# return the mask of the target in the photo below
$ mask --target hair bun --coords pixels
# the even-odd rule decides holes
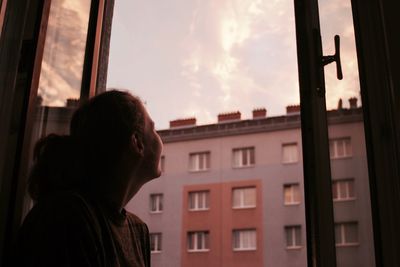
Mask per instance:
[[[33,199],[37,200],[39,196],[45,195],[50,192],[68,189],[71,185],[71,179],[67,179],[70,175],[76,153],[76,147],[72,137],[68,135],[61,135],[51,134],[37,141],[35,146],[33,155],[34,163],[29,179],[29,185],[28,189],[30,194]]]

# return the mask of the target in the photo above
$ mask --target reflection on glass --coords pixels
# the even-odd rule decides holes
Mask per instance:
[[[36,99],[36,107],[34,121],[31,138],[31,152],[37,140],[51,133],[62,134],[68,134],[70,119],[79,102],[84,57],[91,0],[58,0],[51,2],[49,17],[39,81],[38,95]],[[32,203],[28,197],[25,199],[24,215],[28,212]],[[32,162],[28,161],[25,166],[30,166]]]
[[[292,267],[307,266],[306,230],[305,219],[299,94],[293,1],[247,0],[199,0],[161,2],[130,0],[116,0],[111,41],[108,88],[126,88],[143,99],[164,142],[162,176],[146,184],[126,207],[147,223],[151,232],[162,234],[164,246],[161,253],[152,253],[152,266],[202,266],[259,267],[263,266]],[[163,194],[163,213],[149,212],[151,194]]]
[[[41,97],[42,105],[46,106],[59,107],[66,106],[67,99],[78,99],[80,95],[81,82],[88,25],[90,7],[91,1],[87,0],[74,1],[59,0],[52,1],[50,11],[46,36],[38,93]]]
[[[336,66],[332,64],[325,67],[326,91],[328,113],[329,141],[331,162],[332,192],[334,204],[335,235],[336,245],[337,266],[342,267],[364,266],[369,267],[375,266],[371,211],[367,159],[365,143],[363,117],[361,105],[360,92],[354,32],[350,0],[336,0],[332,1],[324,0],[319,0],[321,31],[323,41],[324,55],[334,54],[334,35],[338,34],[341,38],[341,59],[344,77],[342,81],[336,80]]]

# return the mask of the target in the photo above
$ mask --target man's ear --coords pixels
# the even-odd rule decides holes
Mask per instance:
[[[133,133],[131,137],[131,146],[133,150],[134,151],[140,155],[143,156],[144,154],[144,144],[142,139],[137,133]]]

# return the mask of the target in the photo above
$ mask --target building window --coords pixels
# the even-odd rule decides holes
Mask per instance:
[[[189,156],[189,170],[192,171],[196,172],[197,171],[204,171],[209,169],[210,167],[210,152],[200,152],[198,153],[190,153]]]
[[[256,207],[256,188],[254,187],[248,187],[246,188],[234,188],[232,192],[232,207],[235,208],[252,208]]]
[[[163,194],[151,194],[150,197],[150,211],[153,213],[159,213],[163,211]]]
[[[189,210],[193,211],[200,210],[208,210],[209,208],[209,191],[199,191],[195,192],[189,192]]]
[[[161,156],[160,161],[160,168],[161,172],[165,172],[165,156]]]
[[[347,246],[358,245],[358,229],[357,222],[347,222],[345,223],[336,223],[335,226],[335,234],[336,246]]]
[[[240,168],[240,167],[244,167],[253,166],[255,163],[255,148],[253,147],[249,147],[247,148],[241,148],[233,149],[233,167]]]
[[[284,185],[284,204],[287,205],[291,205],[300,204],[300,189],[299,184],[286,184],[288,185]]]
[[[161,252],[162,250],[162,234],[160,233],[150,233],[150,242],[151,252],[154,253]]]
[[[355,192],[354,179],[344,179],[342,180],[336,180],[332,182],[332,190],[333,200],[340,201],[347,200],[351,200],[355,199]]]
[[[292,143],[290,144],[282,144],[282,163],[286,163],[284,164],[291,163],[297,163],[299,160],[299,156],[298,147],[297,143]]]
[[[343,158],[352,156],[352,149],[350,136],[345,138],[341,138],[333,139],[329,140],[329,144],[330,156],[331,159]]]
[[[198,231],[194,232],[190,232],[188,233],[187,246],[188,251],[191,252],[208,251],[209,249],[209,232],[207,231]]]
[[[233,233],[233,251],[252,250],[256,250],[257,245],[257,241],[256,230],[254,229],[250,229],[246,230],[234,230]]]
[[[301,248],[301,226],[287,226],[285,227],[286,241],[286,248],[289,249],[294,249]]]

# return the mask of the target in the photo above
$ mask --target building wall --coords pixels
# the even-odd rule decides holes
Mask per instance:
[[[165,171],[161,177],[145,185],[126,207],[141,217],[149,226],[151,232],[162,232],[163,236],[162,252],[152,255],[152,266],[229,266],[258,266],[245,260],[251,261],[255,259],[264,266],[305,266],[307,259],[303,172],[300,124],[298,127],[281,128],[273,131],[261,131],[254,133],[202,138],[165,143],[163,153],[165,157]],[[341,122],[337,121],[329,126],[330,138],[350,136],[353,150],[352,156],[348,158],[331,160],[332,179],[355,178],[356,200],[335,202],[335,221],[342,222],[357,221],[358,225],[359,244],[355,246],[337,248],[338,266],[373,266],[373,247],[369,204],[366,154],[361,119]],[[234,183],[257,183],[258,196],[261,204],[257,206],[256,214],[243,214],[239,216],[229,205],[231,198],[230,191]],[[240,254],[232,252],[232,221],[239,222],[254,222],[257,232],[257,256],[245,253]],[[196,214],[187,211],[187,193],[194,188],[211,188],[213,208],[206,212]],[[187,230],[206,228],[210,229],[210,251],[205,253],[188,253],[186,247]],[[242,168],[232,168],[232,149],[240,147],[255,147],[255,166]],[[210,170],[192,173],[188,170],[190,153],[208,150],[211,154]],[[285,205],[283,199],[283,186],[289,183],[296,183],[300,185],[301,201],[296,205]],[[297,225],[301,227],[301,247],[293,249],[286,248],[285,226]],[[286,143],[297,143],[299,150],[299,161],[291,164],[282,164],[282,146]],[[158,215],[149,213],[149,197],[151,193],[164,193],[164,211]]]

